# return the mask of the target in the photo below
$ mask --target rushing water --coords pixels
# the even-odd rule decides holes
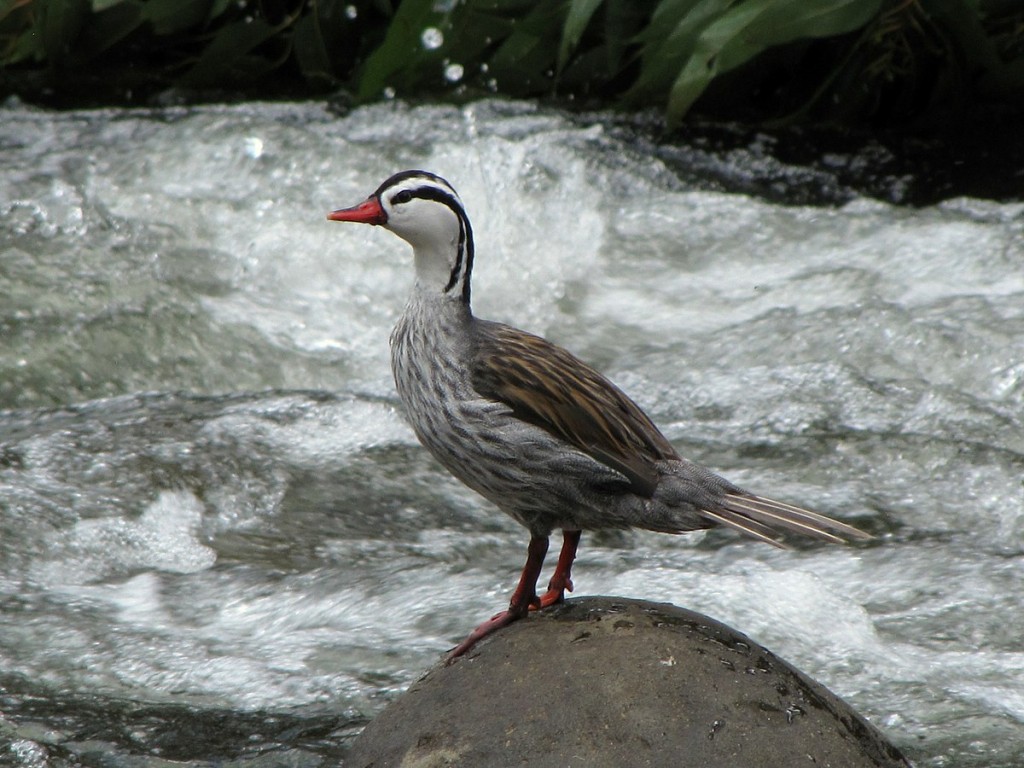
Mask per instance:
[[[721,532],[677,537],[644,533],[586,534],[574,576],[578,591],[668,601],[707,613],[751,635],[849,700],[922,766],[1020,766],[1024,750],[1024,206],[963,199],[916,211],[858,198],[840,207],[787,207],[695,185],[603,124],[576,122],[530,106],[493,102],[460,108],[381,105],[338,117],[317,106],[267,105],[126,112],[47,113],[12,104],[0,109],[0,736],[0,764],[23,766],[210,764],[308,766],[336,763],[353,733],[478,622],[504,605],[525,555],[526,532],[451,479],[424,454],[399,413],[390,378],[386,340],[412,279],[408,247],[382,230],[325,222],[326,211],[360,201],[392,171],[418,166],[444,174],[459,189],[477,229],[476,311],[549,336],[601,367],[647,409],[679,449],[752,489],[848,519],[878,536],[864,547],[800,544],[786,553]],[[693,167],[713,165],[718,175],[757,173],[751,152],[716,155],[692,151]]]

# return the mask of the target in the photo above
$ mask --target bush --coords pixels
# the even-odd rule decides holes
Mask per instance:
[[[126,89],[146,95],[165,88],[243,90],[250,96],[318,93],[344,88],[360,103],[395,94],[412,98],[465,98],[488,92],[527,97],[563,97],[578,103],[638,107],[657,105],[676,124],[694,107],[720,116],[785,120],[900,121],[946,114],[979,100],[1018,104],[1024,99],[1024,6],[1014,0],[401,0],[0,0],[0,59],[7,93],[47,89],[71,99],[87,86],[98,100],[110,100]]]

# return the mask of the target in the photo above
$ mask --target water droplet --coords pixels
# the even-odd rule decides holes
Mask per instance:
[[[432,7],[432,11],[436,13],[447,13],[453,10],[459,0],[435,0]]]
[[[489,68],[488,63],[484,62],[480,64],[480,72],[484,74],[488,72]]]
[[[353,20],[357,18],[358,14],[358,10],[355,5],[350,4],[345,7],[344,11],[345,15],[348,19]]]
[[[427,27],[421,34],[421,42],[424,48],[428,50],[435,50],[443,44],[444,40],[442,32],[435,27]]]
[[[383,95],[385,99],[391,100],[395,98],[396,92],[394,88],[390,86],[388,86],[383,89]]]
[[[243,145],[245,154],[252,159],[257,159],[262,156],[264,149],[264,141],[258,137],[251,136],[244,139]]]
[[[444,76],[447,81],[453,83],[457,82],[462,79],[464,72],[464,68],[461,64],[455,63],[449,63],[444,68]]]
[[[494,78],[492,78],[487,81],[486,86],[490,92],[497,92],[498,88],[497,80]]]

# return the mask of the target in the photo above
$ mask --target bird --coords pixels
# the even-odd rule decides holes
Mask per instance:
[[[872,538],[853,526],[797,506],[748,492],[710,470],[681,456],[641,408],[610,380],[565,349],[541,337],[502,323],[476,318],[471,309],[471,280],[475,254],[473,231],[461,199],[449,182],[430,171],[408,170],[391,175],[362,203],[328,213],[328,220],[381,226],[412,246],[414,281],[409,300],[390,336],[391,362],[397,393],[416,437],[445,469],[525,527],[530,534],[526,562],[507,608],[481,624],[448,654],[449,663],[462,656],[484,638],[535,611],[561,602],[573,588],[571,573],[583,530],[642,529],[673,534],[722,526],[783,548],[782,533],[800,534],[836,543]],[[546,591],[536,594],[552,532],[562,531],[561,551]]]

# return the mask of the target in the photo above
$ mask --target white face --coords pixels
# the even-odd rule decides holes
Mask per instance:
[[[380,199],[381,205],[388,217],[385,227],[411,244],[414,249],[453,251],[457,244],[460,230],[458,218],[448,206],[441,202],[421,197],[410,197],[414,191],[407,189],[385,190]],[[413,181],[412,186],[421,187]]]
[[[453,271],[459,266],[460,250],[466,247],[465,240],[468,236],[460,217],[462,204],[454,190],[442,180],[423,176],[413,176],[381,189],[378,194],[380,203],[387,216],[387,221],[383,226],[408,242],[414,248],[418,281],[428,286],[445,288],[451,282]]]

